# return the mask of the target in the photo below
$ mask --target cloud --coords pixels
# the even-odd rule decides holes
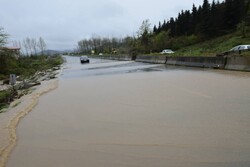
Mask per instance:
[[[171,17],[176,17],[181,9],[191,9],[193,2],[198,5],[202,4],[203,0],[174,0],[156,0],[152,1],[138,0],[106,0],[104,1],[94,0],[27,0],[1,0],[0,13],[1,18],[0,22],[0,26],[4,27],[6,32],[11,35],[9,40],[22,40],[27,37],[39,38],[41,35],[47,42],[50,49],[65,49],[72,48],[76,45],[78,41],[84,38],[89,37],[93,34],[97,34],[103,36],[122,36],[131,35],[137,31],[143,20],[149,19],[153,26],[154,24],[158,25],[158,22]]]

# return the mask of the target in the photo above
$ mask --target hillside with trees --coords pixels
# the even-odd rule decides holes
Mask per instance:
[[[193,4],[192,11],[186,10],[179,13],[177,18],[170,18],[169,22],[164,21],[162,25],[160,22],[158,27],[154,26],[153,31],[153,39],[157,40],[163,33],[170,40],[166,41],[169,46],[174,49],[178,49],[186,45],[190,45],[199,42],[205,41],[216,37],[221,36],[235,32],[238,29],[243,29],[241,35],[246,38],[246,33],[249,29],[250,23],[250,15],[249,8],[250,0],[228,0],[221,2],[222,3],[213,1],[211,5],[208,0],[204,0],[203,5],[198,7]],[[183,44],[179,41],[175,42],[176,38],[177,39],[181,37],[190,37],[185,40]],[[155,48],[153,49],[159,50],[159,48]],[[168,42],[172,40],[172,43]]]
[[[231,41],[231,43],[223,44],[228,46],[228,48],[224,46],[221,48],[214,48],[210,47],[213,51],[213,55],[216,52],[222,51],[222,49],[228,49],[236,45],[246,42],[250,43],[250,0],[227,0],[220,2],[215,0],[210,4],[208,0],[204,0],[202,5],[198,6],[193,5],[191,10],[181,10],[176,18],[172,17],[167,20],[160,21],[158,25],[154,25],[151,31],[149,20],[144,20],[139,29],[136,36],[128,36],[124,38],[102,38],[94,35],[91,39],[84,39],[78,42],[78,52],[88,54],[93,50],[97,53],[111,53],[115,49],[121,54],[142,54],[157,53],[166,48],[170,48],[182,54],[186,55],[185,50],[190,50],[191,48],[193,52],[196,52],[197,47],[191,47],[205,42],[212,43],[218,41],[220,45],[222,42]],[[202,50],[196,54],[203,54]],[[209,47],[204,49],[204,53],[209,48]],[[203,44],[202,47],[207,44]]]

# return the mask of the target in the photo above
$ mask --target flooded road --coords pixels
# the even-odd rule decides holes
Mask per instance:
[[[242,72],[209,70],[175,67],[167,67],[163,65],[132,62],[91,59],[91,64],[80,64],[79,58],[67,57],[67,63],[56,90],[42,96],[34,110],[21,120],[17,130],[18,141],[6,167],[58,167],[76,167],[80,166],[87,167],[211,167],[250,167],[250,74]]]

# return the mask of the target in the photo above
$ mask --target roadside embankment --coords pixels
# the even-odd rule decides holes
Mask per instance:
[[[40,85],[42,81],[53,79],[59,74],[59,71],[60,67],[54,67],[54,68],[47,70],[43,72],[37,72],[33,75],[28,78],[23,78],[19,76],[15,77],[17,78],[16,81],[15,85],[10,85],[10,79],[7,79],[3,81],[1,81],[0,86],[0,113],[4,112],[5,111],[7,106],[13,101],[20,98],[21,97],[31,91],[29,89],[35,86]]]

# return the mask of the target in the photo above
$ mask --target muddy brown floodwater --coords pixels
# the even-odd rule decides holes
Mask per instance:
[[[92,167],[250,167],[250,73],[230,71],[204,70],[200,69],[196,70],[187,68],[170,68],[163,65],[142,64],[131,62],[119,62],[91,60],[91,64],[82,65],[78,62],[78,58],[68,58],[68,64],[59,81],[59,85],[57,89],[41,97],[37,106],[20,123],[17,130],[17,145],[12,153],[8,162],[7,167]]]

